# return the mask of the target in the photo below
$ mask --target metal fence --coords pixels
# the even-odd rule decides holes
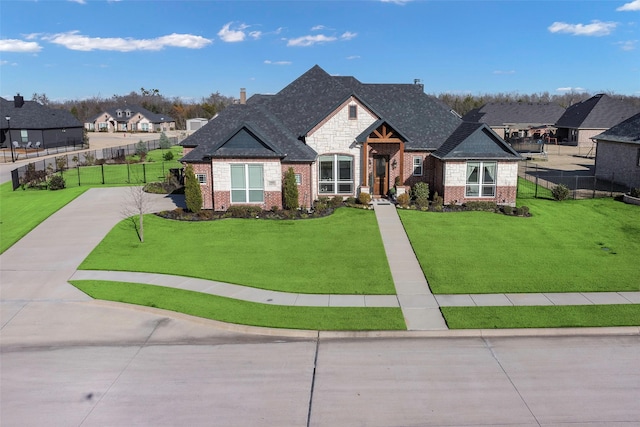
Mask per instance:
[[[109,148],[71,153],[64,153],[59,156],[45,158],[11,170],[13,190],[19,188],[25,181],[26,175],[60,173],[70,185],[95,185],[141,183],[156,181],[165,177],[170,171],[171,167],[176,165],[176,162],[128,163],[125,157],[137,154],[137,143]],[[144,141],[147,151],[161,148],[159,140]],[[178,144],[178,138],[168,138],[171,146]]]
[[[552,198],[551,191],[556,185],[562,184],[570,189],[572,199],[585,199],[592,198],[613,197],[618,196],[630,191],[629,187],[616,183],[614,173],[606,175],[589,175],[584,173],[584,171],[573,171],[551,170],[543,168],[523,166],[519,167],[519,177],[525,179],[520,181],[518,188],[518,198]]]
[[[24,146],[13,148],[11,147],[0,150],[1,154],[0,158],[3,163],[9,163],[14,161],[23,160],[27,158],[38,158],[63,153],[78,151],[86,149],[90,147],[81,140],[69,140],[66,145],[60,146],[39,148],[41,147],[28,147]]]

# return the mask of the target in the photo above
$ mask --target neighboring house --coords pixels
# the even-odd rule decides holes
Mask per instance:
[[[553,126],[565,112],[564,108],[555,103],[506,102],[492,102],[470,111],[461,118],[465,121],[485,123],[500,136],[507,140],[511,138],[517,139],[528,138],[545,140],[546,142],[555,137]]]
[[[363,84],[353,77],[330,75],[317,65],[274,95],[256,95],[226,108],[206,125],[181,143],[185,154],[181,161],[193,166],[203,194],[203,208],[225,211],[232,204],[256,204],[266,209],[282,206],[282,183],[284,174],[290,167],[296,172],[300,205],[308,208],[318,197],[356,197],[362,192],[384,197],[399,177],[399,194],[420,181],[429,183],[432,192],[437,191],[447,204],[480,200],[515,205],[519,154],[484,123],[465,123],[446,106],[435,98],[427,95],[420,84]]]
[[[138,106],[133,105],[109,109],[99,114],[85,123],[85,127],[88,131],[101,132],[163,132],[171,130],[175,130],[176,126],[174,119],[167,115],[157,114]]]
[[[16,148],[36,148],[40,149],[83,144],[83,124],[69,112],[64,110],[50,108],[33,101],[25,101],[22,96],[16,95],[12,101],[0,98],[1,142],[2,148],[10,148],[10,143]]]
[[[208,120],[204,118],[191,118],[193,119],[188,119],[186,122],[186,129],[188,132],[192,132],[196,131],[206,124]]]
[[[603,94],[598,94],[586,100],[568,107],[565,112],[555,125],[558,129],[558,137],[560,141],[579,146],[592,146],[593,142],[593,137],[640,112],[640,108],[636,107],[632,103]]]
[[[616,125],[604,132],[593,137],[597,141],[597,146],[595,162],[595,170],[596,176],[606,178],[630,188],[640,188],[640,112],[630,118]]]

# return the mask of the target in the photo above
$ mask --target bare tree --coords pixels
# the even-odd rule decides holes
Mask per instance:
[[[121,212],[124,218],[130,220],[136,232],[141,243],[144,243],[144,215],[150,211],[150,206],[151,202],[148,193],[145,192],[143,186],[133,186],[128,188],[128,190]]]

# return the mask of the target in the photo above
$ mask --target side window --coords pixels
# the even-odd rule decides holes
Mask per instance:
[[[204,174],[195,174],[196,177],[198,181],[201,185],[204,184],[206,184],[206,175]]]
[[[357,105],[349,105],[349,119],[352,120],[356,120],[357,118]]]

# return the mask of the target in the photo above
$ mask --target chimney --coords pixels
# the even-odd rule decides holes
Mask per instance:
[[[15,108],[21,108],[24,104],[24,98],[18,94],[19,95],[14,96],[14,104]]]
[[[420,90],[424,91],[424,85],[422,83],[421,79],[416,79],[418,78],[414,79],[414,85],[418,86],[420,89]]]
[[[240,91],[240,104],[246,104],[246,90],[245,88],[241,88]]]

